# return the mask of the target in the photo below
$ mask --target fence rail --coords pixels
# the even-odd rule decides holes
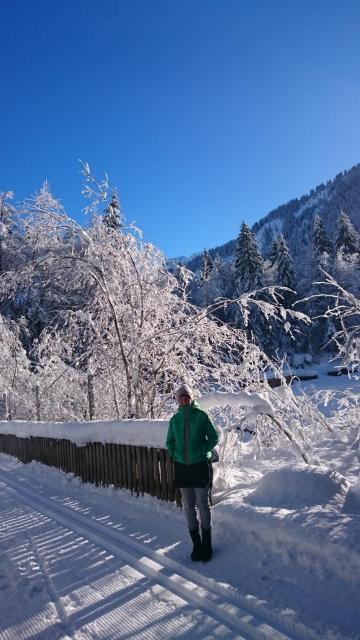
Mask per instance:
[[[176,501],[177,505],[181,507],[181,499],[180,492],[174,488],[174,472],[172,462],[166,450],[159,448],[119,444],[89,443],[85,446],[80,447],[68,440],[39,437],[20,438],[14,435],[0,434],[0,452],[14,456],[25,463],[35,460],[49,466],[55,467],[68,473],[72,473],[86,482],[104,486],[114,485],[116,487],[128,489],[138,495],[145,493],[166,501]]]

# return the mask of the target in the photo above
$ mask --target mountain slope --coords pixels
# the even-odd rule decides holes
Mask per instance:
[[[319,185],[308,194],[290,201],[271,211],[264,217],[254,224],[252,230],[256,235],[260,247],[265,256],[270,247],[273,239],[278,233],[283,233],[298,270],[302,276],[309,265],[313,220],[316,213],[320,216],[331,239],[334,240],[336,235],[337,220],[341,210],[345,210],[357,230],[360,231],[360,163],[350,169],[339,174],[333,179]],[[236,240],[234,239],[222,245],[210,249],[209,253],[214,257],[217,253],[223,258],[233,256],[235,248]],[[188,268],[194,271],[198,270],[201,263],[202,253],[186,261]]]

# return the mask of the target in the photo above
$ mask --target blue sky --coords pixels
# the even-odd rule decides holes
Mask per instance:
[[[144,232],[145,239],[159,246],[168,256],[185,255],[221,244],[237,236],[242,219],[251,224],[275,207],[360,162],[360,2],[354,0],[138,0],[0,0],[0,79],[0,190],[12,189],[19,200],[35,192],[45,178],[49,180],[54,194],[63,202],[70,216],[84,222],[78,159],[86,160],[99,177],[106,171],[118,191],[128,220],[134,220]]]

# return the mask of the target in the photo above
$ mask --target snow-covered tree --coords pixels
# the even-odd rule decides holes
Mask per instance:
[[[264,232],[261,239],[261,249],[262,255],[265,259],[269,259],[274,239],[274,234],[271,225],[266,225],[265,228]]]
[[[189,293],[189,288],[194,278],[194,273],[188,269],[185,265],[179,263],[176,267],[174,272],[174,276],[178,282],[178,286],[176,290],[175,290],[178,295],[183,298],[187,298]]]
[[[80,335],[78,330],[74,331],[73,339],[69,338],[69,323],[71,323],[71,314],[67,314],[67,321],[63,312],[59,318],[59,324],[48,326],[43,330],[39,340],[34,340],[31,356],[36,365],[33,376],[36,380],[38,391],[38,411],[42,420],[68,421],[89,419],[87,391],[88,392],[87,382],[89,369],[87,356],[85,347],[86,337]]]
[[[319,257],[321,257],[325,253],[331,256],[333,252],[333,245],[331,241],[326,232],[322,219],[316,214],[314,218],[313,233],[313,243],[315,250]]]
[[[356,230],[352,224],[348,215],[343,211],[341,211],[338,221],[338,227],[336,240],[335,244],[337,252],[341,252],[345,258],[359,251],[359,235]]]
[[[312,349],[316,353],[322,352],[326,346],[326,350],[331,350],[330,336],[332,331],[332,323],[327,320],[323,315],[326,309],[326,300],[320,297],[315,296],[321,292],[317,282],[322,276],[322,269],[331,270],[334,268],[334,247],[327,233],[323,222],[319,215],[315,215],[313,222],[312,248],[310,281],[306,285],[307,292],[312,294],[311,298],[307,303],[306,310],[313,320],[308,334],[309,342],[308,350]]]
[[[308,290],[315,294],[319,292],[317,285],[313,282],[321,278],[321,271],[324,269],[328,271],[332,270],[334,266],[334,249],[333,244],[326,232],[322,219],[317,215],[315,215],[313,224],[312,251],[311,269],[312,279],[312,284],[308,286]],[[316,336],[314,346],[317,347],[323,342],[323,336],[328,334],[328,327],[323,318],[319,318],[313,325],[311,330],[313,335],[315,329]],[[312,310],[311,315],[321,316],[323,309],[323,302],[319,299],[311,303]],[[320,343],[318,339],[320,336]]]
[[[35,415],[35,403],[34,399],[33,386],[35,379],[32,375],[29,360],[23,347],[20,338],[22,332],[26,331],[26,324],[23,320],[17,323],[8,320],[0,315],[0,383],[1,393],[0,400],[2,404],[2,419],[19,418],[29,419]]]
[[[123,224],[123,215],[122,217],[120,202],[116,191],[113,191],[111,201],[107,206],[104,212],[103,217],[103,221],[104,225],[111,229],[116,230],[120,230]]]
[[[219,254],[215,255],[213,271],[212,270],[211,279],[214,291],[213,299],[223,297],[232,298],[234,293],[233,289],[234,285],[233,278],[233,269],[231,261],[227,260],[222,260]]]
[[[351,367],[360,367],[360,299],[340,285],[330,274],[323,272],[324,278],[319,284],[323,289],[322,293],[316,296],[324,299],[327,303],[327,308],[324,313],[324,317],[332,322],[335,328],[331,339],[336,346],[343,365]]]
[[[239,293],[251,291],[259,288],[263,286],[264,278],[264,264],[254,235],[251,231],[247,224],[243,221],[236,244],[234,272],[234,276],[237,289]]]
[[[296,286],[296,274],[292,258],[291,258],[285,239],[281,233],[278,238],[277,245],[276,272],[277,270],[277,284],[290,289],[295,290]],[[284,292],[284,295],[293,298],[293,294],[289,292]]]
[[[208,281],[214,266],[213,260],[206,248],[203,253],[202,260],[200,278],[200,282],[204,283]]]
[[[273,239],[269,253],[269,258],[270,266],[272,267],[276,263],[278,256],[278,235],[277,237]]]
[[[196,302],[201,306],[206,306],[213,301],[214,297],[214,293],[212,283],[212,274],[214,266],[213,260],[206,248],[203,253],[202,258],[200,273],[197,283]]]
[[[62,281],[58,275],[58,265],[63,253],[76,251],[76,244],[74,226],[68,217],[62,205],[52,194],[49,184],[45,182],[37,193],[25,202],[21,212],[21,220],[24,238],[23,247],[23,266],[15,272],[17,292],[14,301],[18,308],[18,312],[27,318],[30,334],[30,339],[38,339],[44,327],[49,325],[60,310],[71,306],[73,302],[66,277]],[[78,305],[78,297],[83,295],[81,290],[74,294]]]
[[[231,298],[233,295],[233,286],[234,288],[232,265],[230,261],[223,261],[217,253],[211,264],[211,268],[205,280],[201,276],[193,281],[191,293],[191,301],[195,304],[204,307],[210,305],[220,298]],[[233,314],[226,311],[223,307],[217,311],[217,316],[223,320],[233,321]]]
[[[10,190],[9,192],[0,192],[0,274],[4,272],[8,269],[14,267],[22,262],[21,249],[21,240],[18,227],[17,212],[11,201],[13,198],[13,194]]]

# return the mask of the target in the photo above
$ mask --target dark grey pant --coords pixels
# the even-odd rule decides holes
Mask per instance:
[[[197,509],[200,515],[200,519],[201,527],[205,529],[211,529],[211,516],[210,493],[209,486],[202,488],[180,488],[182,500],[189,530],[192,531],[199,528],[199,522],[197,516]]]

